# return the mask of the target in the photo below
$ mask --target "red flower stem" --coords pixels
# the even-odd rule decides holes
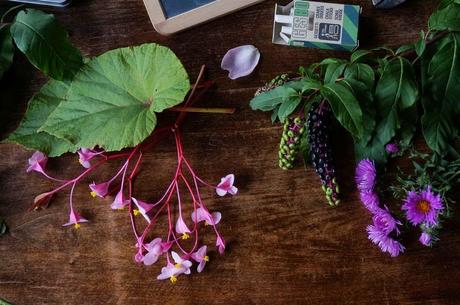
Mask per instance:
[[[188,97],[185,103],[184,102],[184,107],[186,107],[190,106],[190,102],[191,102],[197,88],[198,82],[199,84],[204,74],[205,67],[206,66],[202,65],[198,76],[196,82],[192,88],[191,92]],[[174,128],[178,128],[184,119],[186,114],[185,112],[181,112],[176,120],[175,125],[174,123]]]

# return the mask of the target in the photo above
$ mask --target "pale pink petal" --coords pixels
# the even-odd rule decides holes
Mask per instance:
[[[176,264],[181,264],[183,260],[175,251],[171,251],[171,254]]]
[[[151,265],[155,263],[158,259],[159,257],[160,256],[153,252],[148,252],[144,257],[142,260],[145,265]]]
[[[206,264],[206,261],[204,260],[202,260],[197,267],[197,272],[200,273],[202,272]]]
[[[218,187],[216,189],[217,196],[218,195],[222,197],[226,195],[227,193],[227,191]]]
[[[244,45],[229,50],[224,56],[221,63],[221,68],[228,71],[229,73],[228,77],[231,79],[236,79],[251,74],[257,65],[259,61],[260,57],[260,53],[258,49],[252,45]]]
[[[107,195],[109,190],[110,184],[109,182],[99,183],[101,184],[95,184],[94,182],[90,184],[89,187],[91,189],[91,193],[93,196],[97,196],[103,198]]]
[[[238,188],[234,186],[231,186],[229,190],[228,189],[228,193],[230,193],[232,195],[236,195],[238,191]]]
[[[212,222],[209,224],[215,225],[219,223],[221,219],[221,217],[222,217],[220,212],[213,212],[212,215]]]
[[[111,208],[115,210],[118,209],[122,209],[127,205],[129,204],[129,200],[124,200],[123,193],[121,189],[117,194],[114,200],[111,205]]]
[[[182,217],[179,217],[176,223],[175,229],[177,233],[182,234],[186,233],[190,233],[191,232],[185,223]]]

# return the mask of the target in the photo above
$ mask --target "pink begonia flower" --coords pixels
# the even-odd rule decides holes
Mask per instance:
[[[174,264],[170,263],[168,263],[167,266],[162,268],[161,270],[161,274],[157,276],[158,281],[159,280],[162,280],[169,279],[174,285],[177,281],[177,276],[185,272],[183,268],[176,268]]]
[[[233,195],[237,194],[238,190],[233,184],[234,184],[235,177],[234,174],[230,174],[226,176],[222,178],[221,177],[221,182],[217,185],[216,189],[216,193],[220,196],[224,196],[228,193],[232,195]]]
[[[145,265],[151,265],[155,263],[161,255],[163,253],[162,242],[161,238],[155,238],[154,240],[149,243],[145,245],[148,252],[143,258],[142,261]]]
[[[96,197],[97,196],[103,198],[107,195],[109,191],[110,183],[108,182],[101,183],[99,184],[95,184],[94,182],[90,184],[89,187],[91,190],[90,194],[91,194],[92,197]]]
[[[204,245],[195,252],[191,254],[191,256],[195,261],[199,263],[198,267],[197,268],[197,272],[201,273],[204,268],[206,264],[209,260],[209,257],[206,255],[207,251],[207,247],[208,246]]]
[[[218,236],[216,242],[216,247],[217,247],[220,254],[222,255],[224,253],[225,249],[225,243],[223,239],[222,240],[221,236]]]
[[[192,232],[190,230],[185,223],[182,217],[183,216],[179,216],[175,226],[176,233],[183,234],[183,239],[187,239],[189,237],[188,233]]]
[[[33,154],[28,160],[29,166],[26,171],[27,172],[36,171],[42,173],[44,173],[44,169],[45,169],[48,158],[41,152],[37,151],[33,153]]]
[[[90,160],[96,156],[101,154],[104,151],[98,152],[97,152],[93,150],[85,148],[80,148],[77,152],[79,157],[79,161],[81,165],[85,168],[89,168],[91,167]]]
[[[242,77],[246,76],[252,73],[256,67],[259,61],[260,57],[260,52],[255,46],[251,45],[244,45],[229,50],[224,56],[221,63],[221,69],[229,71],[228,77],[233,80]]]
[[[128,200],[124,200],[123,192],[121,189],[116,196],[114,200],[111,205],[111,208],[115,210],[119,209],[123,209],[126,205],[128,205],[130,201]]]
[[[140,200],[138,200],[133,197],[132,199],[134,203],[137,207],[137,210],[134,210],[134,214],[136,215],[136,213],[140,213],[147,221],[149,223],[151,222],[150,217],[147,215],[150,210],[154,207],[154,205]]]
[[[71,209],[69,218],[69,222],[66,223],[62,226],[67,226],[74,225],[76,229],[80,228],[80,223],[88,222],[88,220],[82,217],[76,212],[72,209]]]
[[[187,275],[189,275],[191,272],[190,267],[192,266],[192,262],[188,260],[181,258],[176,252],[172,251],[171,250],[171,254],[176,264],[175,263],[175,268],[182,269],[184,269],[183,273]]]
[[[195,211],[191,213],[191,217],[194,222],[198,222],[205,221],[207,225],[215,225],[219,223],[221,219],[221,213],[219,212],[214,212],[211,214],[205,209],[201,207],[196,210],[196,215],[195,216]]]

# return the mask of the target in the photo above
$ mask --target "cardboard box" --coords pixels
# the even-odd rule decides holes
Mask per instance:
[[[359,47],[358,35],[359,19],[361,8],[359,5],[349,5],[301,0],[296,0],[285,6],[275,4],[275,13],[272,42],[276,44],[304,47],[309,47],[332,50],[343,50],[352,51]]]

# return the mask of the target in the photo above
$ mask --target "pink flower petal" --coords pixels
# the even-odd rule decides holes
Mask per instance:
[[[251,74],[257,65],[259,61],[260,57],[260,53],[258,49],[252,45],[244,45],[229,50],[224,56],[221,63],[221,68],[230,72],[228,76],[231,79],[236,79]]]
[[[48,158],[42,152],[38,151],[37,151],[33,153],[33,154],[28,160],[29,166],[26,171],[28,172],[35,171],[42,173],[44,172]]]
[[[175,228],[176,232],[180,234],[189,233],[191,232],[185,223],[182,217],[180,216],[177,221],[176,224]]]
[[[199,264],[197,268],[197,272],[200,273],[202,272],[206,264],[206,261],[204,260],[202,260]]]

